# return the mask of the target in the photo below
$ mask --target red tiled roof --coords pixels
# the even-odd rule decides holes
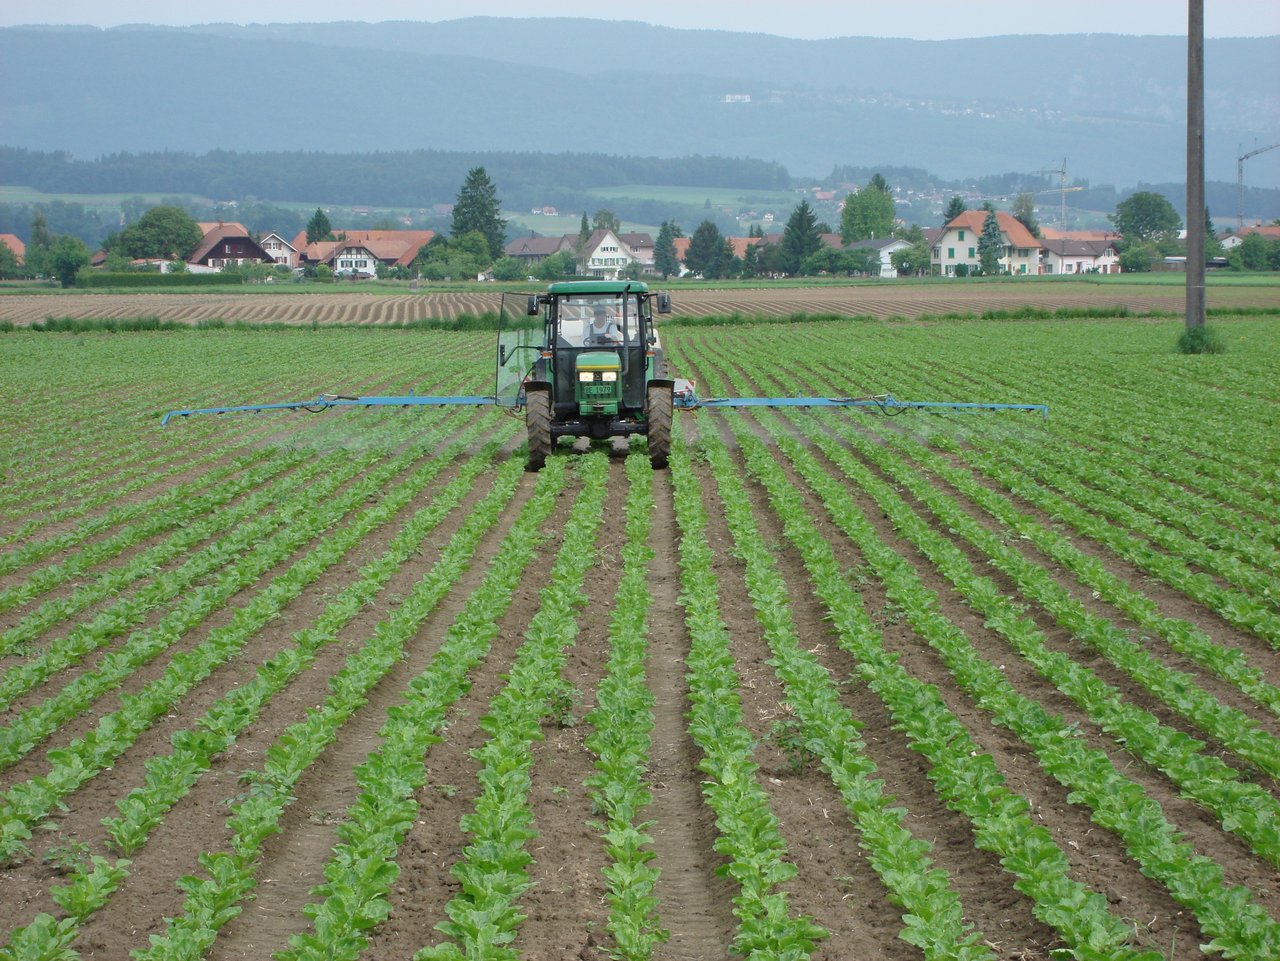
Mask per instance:
[[[1113,230],[1089,230],[1067,231],[1045,226],[1041,226],[1041,238],[1045,240],[1063,239],[1081,241],[1097,241],[1112,242],[1118,239],[1118,234]]]
[[[1256,234],[1265,238],[1272,239],[1280,238],[1280,226],[1260,226],[1246,226],[1242,227],[1236,231],[1236,236],[1244,237],[1252,234]]]
[[[363,244],[373,241],[391,240],[404,246],[416,244],[415,251],[435,237],[435,230],[368,230],[338,229],[333,231],[334,236],[352,243]],[[300,231],[292,240],[292,246],[299,250],[309,247],[305,229]]]
[[[245,226],[237,222],[217,221],[219,222],[197,222],[197,226],[201,229],[202,234],[206,235],[216,229],[225,227],[234,229],[239,232],[238,235],[248,235],[249,232]]]
[[[1038,248],[1042,246],[1040,242],[1023,224],[1010,214],[1002,211],[996,211],[996,217],[1000,228],[1013,247],[1026,248]],[[947,229],[968,229],[973,231],[975,236],[980,236],[987,217],[987,210],[966,210],[946,224]]]
[[[5,233],[0,235],[0,242],[6,246],[14,253],[19,265],[24,264],[25,252],[25,245],[23,241],[14,234]]]
[[[329,263],[344,249],[358,247],[365,249],[376,259],[391,266],[409,266],[422,248],[436,235],[432,230],[410,231],[382,230],[349,230],[337,232],[341,239],[334,241],[321,241],[310,244],[305,243],[305,230],[294,241],[296,247],[301,242],[300,250],[303,259],[312,263]]]

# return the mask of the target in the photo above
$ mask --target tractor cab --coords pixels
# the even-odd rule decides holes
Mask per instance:
[[[671,388],[652,314],[670,311],[669,296],[651,293],[644,283],[620,281],[582,281],[552,284],[544,294],[504,295],[499,338],[495,395],[500,406],[525,406],[530,433],[530,467],[539,468],[560,436],[585,436],[596,440],[639,433],[649,435],[651,459],[664,466],[669,448]],[[661,423],[652,431],[655,415]]]

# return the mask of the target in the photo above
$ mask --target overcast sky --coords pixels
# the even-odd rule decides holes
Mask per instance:
[[[218,0],[214,3],[169,0],[0,0],[0,26],[47,23],[111,26],[130,23],[185,25],[217,21],[241,23],[411,20],[440,21],[466,16],[537,17],[569,16],[642,21],[669,27],[757,32],[807,39],[855,35],[912,38],[926,40],[1010,34],[1062,33],[1186,34],[1187,6],[1185,0],[1072,0],[1068,3],[1011,3],[1000,0],[764,0],[653,0],[610,16],[609,5],[601,0],[467,0],[466,4],[433,0],[301,0],[284,5],[254,0]],[[1280,35],[1280,0],[1205,0],[1205,32],[1208,37]]]

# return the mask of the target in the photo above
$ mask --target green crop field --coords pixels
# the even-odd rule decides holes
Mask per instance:
[[[627,450],[563,446],[538,474],[525,471],[523,420],[486,407],[328,410],[159,419],[171,409],[366,394],[485,394],[492,390],[493,335],[372,326],[0,334],[0,959],[728,959],[1123,961],[1280,958],[1280,328],[1272,315],[1215,315],[1226,353],[1192,358],[1174,353],[1177,319],[778,321],[765,324],[670,324],[662,334],[672,367],[704,396],[811,395],[1048,404],[1051,416],[793,409],[679,413],[670,469],[653,472],[640,437]]]

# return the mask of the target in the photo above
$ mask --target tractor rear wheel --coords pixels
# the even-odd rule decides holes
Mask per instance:
[[[551,431],[551,399],[549,391],[537,390],[528,392],[526,400],[526,423],[528,439],[527,471],[537,471],[543,467],[551,451],[552,442]]]
[[[673,389],[670,383],[662,384],[650,383],[646,389],[646,414],[648,425],[648,443],[651,466],[655,469],[665,469],[668,465],[672,439],[673,399]]]

